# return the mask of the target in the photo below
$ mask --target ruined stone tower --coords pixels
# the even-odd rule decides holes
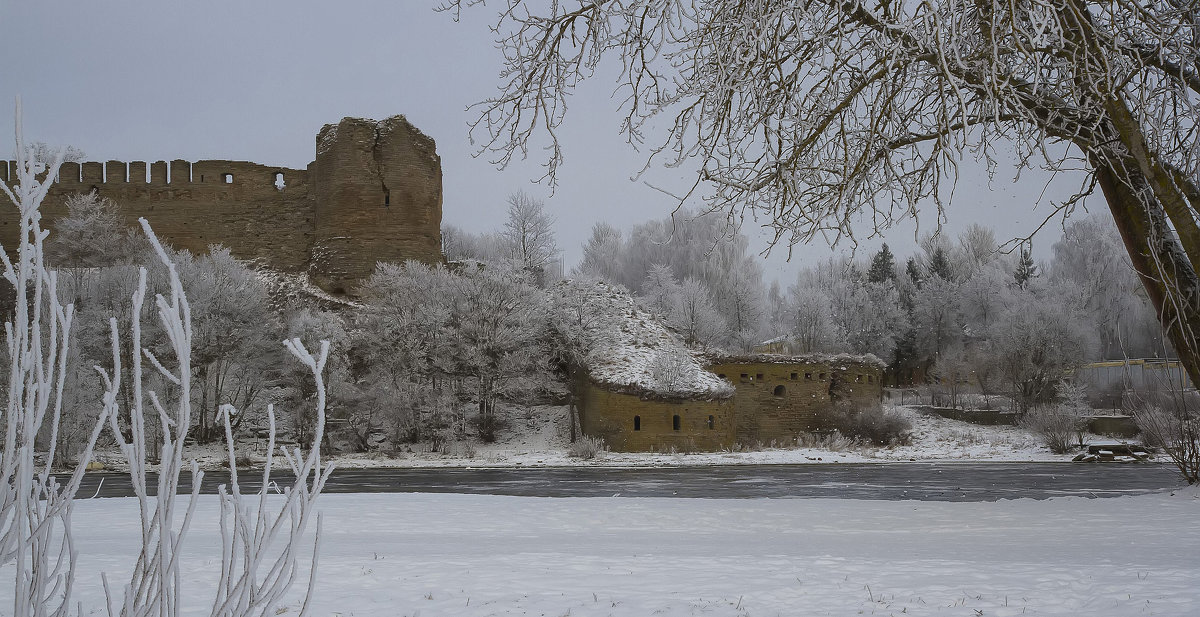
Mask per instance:
[[[441,168],[433,140],[420,132],[400,115],[381,121],[347,118],[335,125],[325,125],[318,134],[316,160],[310,167],[315,191],[314,234],[308,272],[321,287],[334,292],[344,292],[371,273],[378,261],[400,262],[410,258],[430,262],[440,257],[440,232],[442,197]]]
[[[303,170],[224,160],[139,162],[65,163],[43,206],[43,217],[51,222],[66,212],[64,201],[69,195],[94,191],[115,201],[131,226],[145,216],[159,237],[176,247],[202,253],[215,243],[227,246],[235,256],[287,272],[308,272],[314,282],[329,292],[353,294],[358,283],[371,273],[378,261],[401,262],[412,259],[428,263],[440,261],[442,183],[440,162],[433,140],[411,125],[402,115],[379,121],[349,118],[322,128],[317,137],[316,160]],[[10,208],[0,209],[0,241],[7,247],[15,247],[18,228]],[[8,181],[14,162],[0,161],[0,176]]]

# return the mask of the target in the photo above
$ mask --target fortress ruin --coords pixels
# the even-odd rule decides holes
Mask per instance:
[[[114,201],[130,225],[145,216],[159,237],[177,248],[203,253],[214,242],[227,246],[235,257],[287,272],[307,272],[315,284],[334,294],[354,293],[355,286],[372,272],[378,261],[435,263],[441,260],[442,172],[433,139],[420,132],[401,115],[378,121],[348,117],[322,128],[316,138],[316,158],[304,170],[226,160],[131,162],[120,161],[64,163],[41,209],[48,222],[66,214],[65,200],[69,195],[93,191]],[[20,226],[10,218],[0,217],[0,243],[7,247],[16,246]],[[6,181],[14,176],[15,162],[0,161],[0,177]]]
[[[602,438],[615,451],[721,451],[738,445],[791,444],[803,433],[821,430],[824,418],[839,404],[860,410],[881,406],[883,363],[872,356],[827,355],[817,354],[794,356],[759,354],[708,358],[704,369],[733,386],[732,394],[720,396],[665,397],[648,392],[621,391],[585,378],[576,384],[581,430],[586,435]]]

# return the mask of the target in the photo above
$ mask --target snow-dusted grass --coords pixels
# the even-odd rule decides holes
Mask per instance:
[[[325,517],[320,573],[311,615],[461,617],[498,615],[655,616],[959,615],[963,616],[1070,615],[1107,616],[1200,614],[1200,526],[1200,493],[1191,488],[1177,493],[1106,499],[1065,498],[971,503],[839,500],[722,500],[631,498],[542,498],[440,494],[324,495],[320,505]],[[79,595],[85,615],[102,613],[99,574],[123,572],[133,560],[138,528],[134,499],[80,500],[75,515],[80,563]],[[185,615],[207,614],[200,592],[210,588],[219,562],[216,499],[205,495],[190,530],[183,565]],[[11,587],[0,588],[0,616],[11,609]],[[299,609],[293,600],[277,614],[296,615]]]

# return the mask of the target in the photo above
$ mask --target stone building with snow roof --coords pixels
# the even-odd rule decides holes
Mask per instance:
[[[800,433],[827,429],[829,413],[842,404],[860,409],[881,405],[883,362],[873,356],[812,354],[794,355],[769,354],[702,356],[687,348],[676,334],[637,303],[627,290],[603,283],[575,284],[564,282],[551,291],[562,295],[556,304],[571,307],[572,319],[580,325],[578,335],[582,347],[587,349],[587,359],[572,387],[582,434],[603,439],[614,451],[717,451],[743,444],[792,443]]]
[[[577,385],[577,402],[582,433],[603,439],[614,451],[716,451],[740,445],[792,444],[801,433],[826,430],[828,415],[840,404],[857,409],[876,408],[881,404],[883,363],[873,356],[819,355],[792,356],[761,354],[756,355],[708,357],[703,370],[732,387],[716,392],[672,395],[648,389],[616,386],[589,380]]]

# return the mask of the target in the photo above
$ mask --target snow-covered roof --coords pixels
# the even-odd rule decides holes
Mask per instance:
[[[659,318],[639,307],[630,293],[622,287],[597,282],[586,290],[585,308],[590,321],[582,336],[587,338],[589,352],[585,368],[592,381],[611,390],[651,398],[680,399],[721,399],[731,397],[735,390],[731,384],[704,369],[704,359],[685,345],[678,335],[669,330]],[[569,285],[563,284],[555,288],[564,293]],[[585,283],[573,283],[577,288]]]
[[[870,353],[865,355],[812,353],[795,355],[759,353],[757,354],[727,355],[709,355],[704,358],[705,362],[710,365],[721,364],[814,364],[837,365],[868,365],[882,369],[886,367],[886,363]]]

